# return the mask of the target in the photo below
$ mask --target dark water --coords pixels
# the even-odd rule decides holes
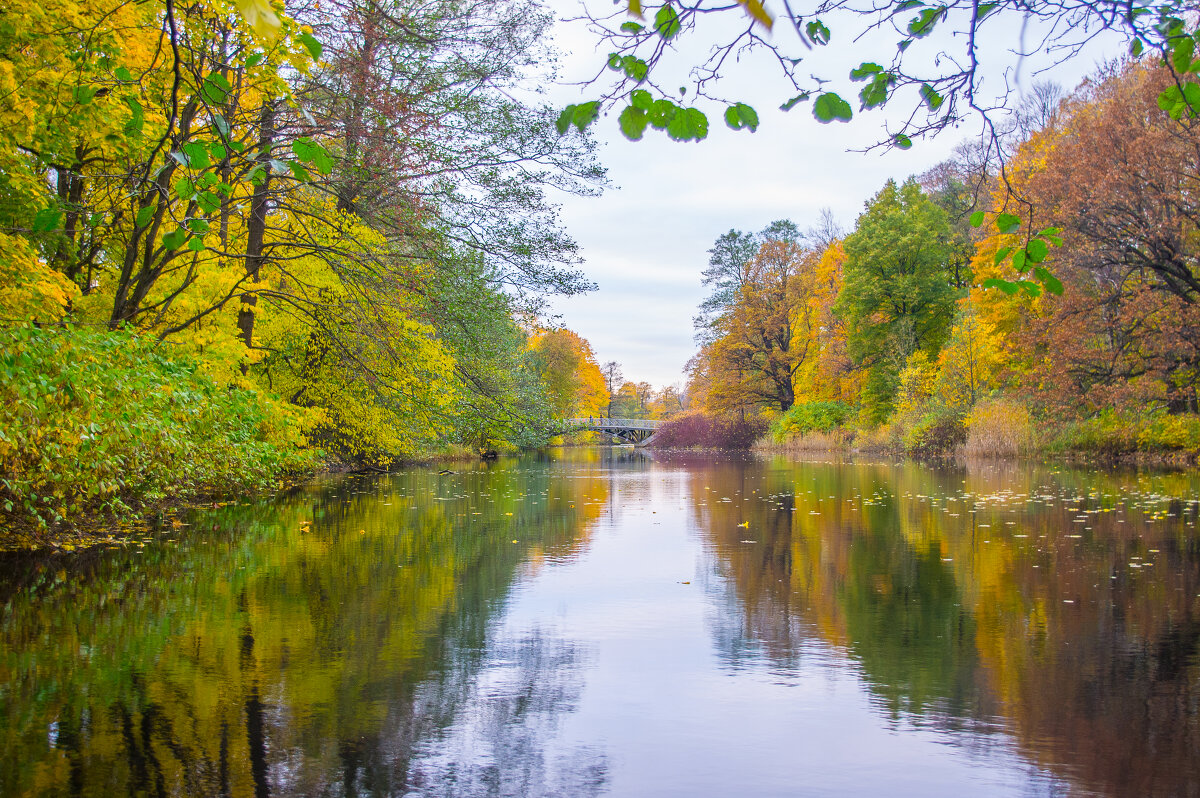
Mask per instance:
[[[805,795],[1198,795],[1200,790],[1200,482],[1195,475],[1114,475],[991,464],[935,469],[914,465],[648,458],[629,450],[586,450],[504,461],[443,476],[424,468],[386,477],[330,479],[280,501],[207,510],[134,542],[68,554],[0,558],[0,795],[782,796]]]

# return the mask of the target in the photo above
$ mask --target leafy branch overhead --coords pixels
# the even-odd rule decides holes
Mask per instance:
[[[743,101],[723,99],[714,91],[720,79],[735,71],[741,58],[758,50],[778,66],[781,79],[780,107],[784,112],[811,101],[811,113],[819,123],[850,122],[855,114],[897,105],[904,111],[897,129],[886,130],[877,145],[907,149],[915,139],[936,133],[975,115],[994,137],[998,115],[1008,110],[1009,95],[989,96],[984,92],[983,73],[1002,71],[1007,65],[981,49],[980,42],[1004,37],[1013,19],[1021,22],[1039,42],[1033,49],[1056,54],[1063,61],[1078,55],[1079,47],[1102,34],[1124,38],[1133,58],[1152,53],[1170,67],[1177,80],[1158,97],[1160,107],[1176,118],[1200,116],[1200,31],[1186,22],[1187,8],[1176,3],[1152,0],[1115,8],[1102,0],[998,0],[994,2],[893,0],[865,9],[846,0],[823,0],[802,11],[787,3],[778,19],[758,0],[739,0],[735,6],[703,0],[672,0],[656,6],[626,0],[626,12],[598,17],[585,10],[589,24],[609,49],[605,62],[610,79],[601,96],[585,105],[587,113],[568,118],[582,129],[610,109],[616,112],[620,130],[631,140],[639,140],[648,128],[665,131],[672,140],[695,141],[706,136],[708,114],[718,110],[732,130],[757,129],[759,115]],[[698,37],[701,18],[705,32],[718,31],[704,60],[688,64],[693,102],[684,103],[690,87],[664,89],[655,82],[655,73],[679,51],[676,41],[685,36]],[[828,73],[824,51],[833,40],[862,51],[863,60],[845,76]],[[891,45],[859,44],[883,40],[891,33]],[[605,85],[602,69],[590,83]],[[804,77],[797,69],[803,63],[812,74]],[[570,126],[560,119],[560,133]]]

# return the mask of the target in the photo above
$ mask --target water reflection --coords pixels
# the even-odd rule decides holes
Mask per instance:
[[[0,795],[333,795],[492,796],[894,794],[1193,795],[1200,791],[1200,483],[1194,475],[1122,475],[984,464],[932,469],[917,465],[769,462],[595,449],[546,453],[441,475],[424,468],[389,477],[331,479],[276,502],[201,511],[141,541],[76,554],[0,557]]]
[[[1070,780],[1076,789],[1106,795],[1192,795],[1200,791],[1200,538],[1195,534],[1197,485],[1193,475],[1123,476],[981,464],[937,471],[915,466],[774,463],[767,467],[715,463],[691,474],[697,524],[708,532],[735,623],[719,631],[717,643],[732,667],[754,650],[778,667],[799,667],[799,657],[815,636],[840,650],[859,668],[877,706],[891,718],[944,730],[1011,731],[1031,760]]]
[[[0,784],[3,794],[152,795],[388,794],[437,780],[427,772],[412,773],[412,758],[454,719],[483,661],[488,633],[514,581],[544,557],[566,559],[586,547],[588,530],[604,505],[608,483],[575,470],[571,479],[556,478],[552,469],[508,465],[443,476],[420,470],[391,478],[333,480],[271,505],[234,506],[197,514],[161,541],[90,551],[78,556],[8,557],[4,561],[0,711],[4,720]],[[544,656],[544,647],[532,646],[517,658],[526,683],[538,687],[521,701],[525,711],[553,714],[564,694],[539,690],[561,682],[573,652]]]

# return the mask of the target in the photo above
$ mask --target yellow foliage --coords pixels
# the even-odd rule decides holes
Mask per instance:
[[[0,233],[0,302],[5,324],[32,321],[51,322],[60,320],[79,293],[74,284],[42,261],[24,239]]]

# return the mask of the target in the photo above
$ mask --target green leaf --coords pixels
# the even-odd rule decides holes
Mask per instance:
[[[669,100],[661,99],[655,101],[649,110],[648,115],[650,124],[657,129],[666,129],[671,122],[681,109]]]
[[[630,101],[633,108],[643,111],[648,111],[653,103],[652,95],[648,91],[641,89],[634,89],[630,95]]]
[[[169,251],[174,251],[183,245],[187,237],[186,231],[181,228],[170,232],[163,236],[162,243],[165,248]]]
[[[609,54],[607,61],[608,69],[616,71],[621,71],[621,57],[619,53],[614,52]]]
[[[217,114],[213,116],[213,123],[221,137],[226,139],[230,138],[231,132],[230,126],[223,116]]]
[[[244,63],[245,67],[250,68],[255,66],[262,62],[265,57],[265,53],[257,52],[258,53],[253,53],[246,57]]]
[[[1039,266],[1034,269],[1034,274],[1043,285],[1048,292],[1057,296],[1062,296],[1064,289],[1063,284],[1047,269],[1043,266]]]
[[[974,211],[969,218],[969,223],[971,227],[978,228],[980,227],[985,219],[985,213],[982,211]]]
[[[1014,269],[1019,273],[1026,271],[1026,251],[1023,249],[1019,249],[1014,252],[1012,258],[1012,264]]]
[[[636,34],[644,30],[644,26],[635,22],[629,21],[624,23],[620,26],[620,30],[627,33]]]
[[[38,211],[35,215],[32,226],[33,232],[38,233],[49,232],[58,228],[60,222],[63,214],[57,207],[51,206]]]
[[[758,115],[752,107],[743,103],[736,103],[735,105],[727,107],[724,114],[726,123],[731,129],[737,130],[748,127],[752,132],[756,130],[759,123]]]
[[[670,39],[680,31],[681,25],[678,14],[669,3],[660,8],[655,17],[655,31],[661,35],[664,39]]]
[[[648,76],[648,67],[645,61],[632,55],[627,55],[622,57],[621,62],[622,68],[627,76],[640,83]]]
[[[299,181],[304,182],[311,182],[311,176],[300,162],[293,160],[289,160],[287,165],[295,178]]]
[[[976,22],[983,19],[997,9],[1001,4],[997,2],[992,2],[988,3],[984,3],[979,5],[976,12]]]
[[[699,141],[705,138],[708,132],[708,118],[697,108],[679,108],[667,125],[667,135],[675,141],[687,141],[692,140]]]
[[[209,222],[207,220],[200,218],[193,218],[188,220],[187,224],[191,231],[197,234],[203,234],[208,232],[210,228]]]
[[[1130,54],[1134,59],[1140,57],[1144,50],[1144,46],[1141,39],[1136,38],[1131,42],[1129,50]]]
[[[893,138],[893,142],[899,149],[906,150],[912,148],[912,141],[906,134],[896,134]]]
[[[1033,263],[1040,263],[1045,260],[1049,252],[1049,248],[1046,242],[1040,239],[1034,238],[1026,245],[1025,250],[1028,260]]]
[[[1002,234],[1010,234],[1015,232],[1021,226],[1021,221],[1019,217],[1015,215],[1006,213],[1001,213],[996,218],[996,223],[997,227]]]
[[[229,82],[224,76],[217,72],[213,72],[206,76],[201,87],[201,95],[212,105],[218,105],[223,104],[231,90],[231,86]]]
[[[1015,248],[1011,246],[1006,246],[997,251],[996,255],[994,257],[994,265],[998,265],[1008,257]]]
[[[570,104],[563,109],[556,121],[556,128],[559,135],[564,135],[568,130],[573,119],[576,108],[576,104]]]
[[[864,109],[874,108],[884,104],[888,98],[888,89],[894,81],[894,77],[887,73],[879,73],[859,93],[861,103]]]
[[[598,117],[600,105],[599,101],[590,101],[575,106],[572,121],[578,130],[582,131]]]
[[[204,143],[197,141],[191,141],[183,144],[181,149],[187,158],[188,166],[193,169],[200,170],[208,168],[211,164],[208,150]]]
[[[144,124],[144,110],[138,100],[129,96],[125,101],[131,112],[131,117],[124,127],[124,133],[131,135],[142,135]]]
[[[929,83],[924,83],[920,90],[920,95],[926,106],[930,112],[935,112],[941,107],[944,102],[944,97],[937,92]]]
[[[1041,296],[1042,292],[1042,289],[1040,285],[1034,282],[1022,280],[1015,283],[1021,289],[1035,298]]]
[[[301,33],[297,38],[304,46],[314,61],[319,61],[323,52],[323,47],[319,41],[309,33]]]
[[[827,123],[835,119],[849,121],[852,117],[853,112],[850,106],[845,100],[835,93],[823,93],[816,99],[813,111],[815,118],[822,123]]]
[[[197,193],[196,200],[199,207],[206,213],[214,213],[220,209],[221,205],[221,201],[219,196],[213,192],[209,191],[202,191]]]
[[[135,217],[135,225],[139,228],[144,228],[150,223],[155,211],[155,205],[148,205],[139,209]]]
[[[174,182],[173,187],[175,193],[178,198],[185,201],[191,198],[195,193],[195,188],[191,180],[185,176],[179,178]]]
[[[1200,84],[1188,82],[1183,86],[1183,98],[1190,109],[1193,116],[1200,115]]]
[[[1016,283],[997,278],[991,278],[984,280],[981,284],[983,288],[997,288],[1007,295],[1011,296],[1017,293],[1020,289]]]
[[[851,70],[850,74],[850,78],[856,81],[865,79],[872,75],[883,71],[883,68],[878,64],[870,62],[863,62],[857,67]]]
[[[641,139],[649,120],[645,111],[631,105],[625,108],[618,118],[618,123],[622,133],[629,140],[636,141]]]
[[[1185,73],[1189,71],[1195,50],[1195,42],[1189,37],[1182,37],[1175,40],[1171,49],[1171,55],[1172,63],[1176,71],[1181,73]]]
[[[228,155],[228,150],[223,145],[218,142],[214,142],[209,145],[209,152],[215,162],[222,162]]]
[[[819,45],[826,45],[830,41],[831,35],[830,31],[819,19],[807,23],[806,28],[806,32],[810,40]]]
[[[805,92],[792,98],[779,107],[781,111],[790,111],[793,107],[801,102],[807,101],[810,97],[809,92]]]
[[[947,8],[939,6],[922,10],[918,15],[911,20],[906,31],[911,35],[918,38],[924,37],[929,34],[944,16]]]
[[[188,249],[194,252],[202,252],[205,248],[205,244],[202,238],[194,237],[188,240],[187,245]]]
[[[914,8],[922,7],[926,4],[921,0],[905,0],[896,6],[893,12],[895,14]]]
[[[128,68],[121,66],[116,68],[114,73],[116,78],[121,81],[128,82],[133,80],[132,75]]]

